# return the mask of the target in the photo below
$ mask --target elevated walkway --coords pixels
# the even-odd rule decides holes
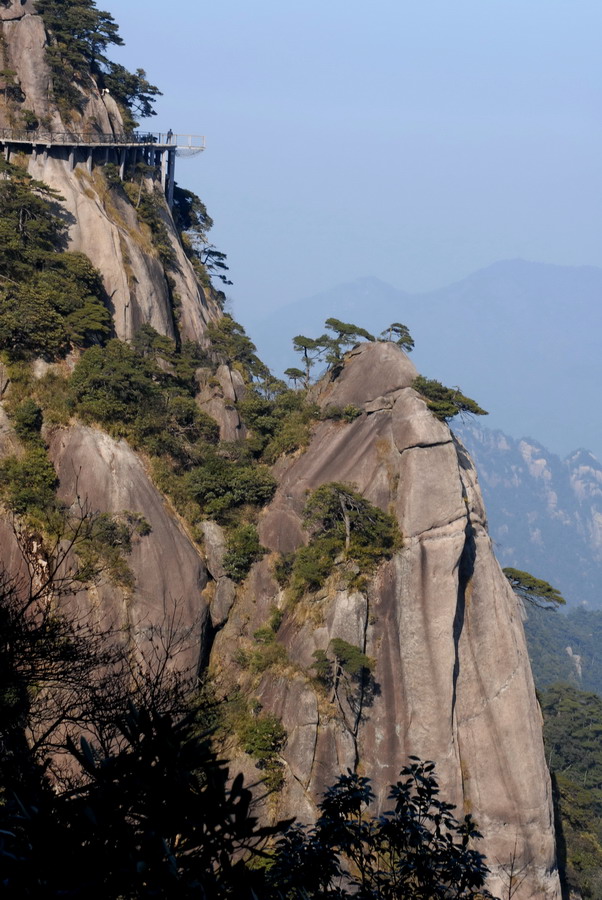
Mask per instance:
[[[12,129],[0,129],[0,150],[9,161],[12,152],[29,152],[35,160],[42,153],[44,163],[50,155],[68,159],[71,169],[81,162],[85,162],[90,173],[95,165],[104,165],[110,162],[118,165],[121,179],[125,174],[126,166],[143,162],[160,170],[162,183],[170,208],[173,203],[173,193],[175,178],[175,156],[195,156],[205,149],[205,136],[175,134],[170,131],[165,133],[137,132],[113,134],[37,131],[28,131]]]

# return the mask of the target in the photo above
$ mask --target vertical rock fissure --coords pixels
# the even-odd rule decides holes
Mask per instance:
[[[373,678],[371,673],[367,675],[363,673],[361,676],[358,707],[353,733],[354,751],[354,773],[358,769],[360,758],[358,742],[358,735],[364,704],[367,678]],[[370,610],[368,593],[366,596],[366,604],[363,628],[362,652],[366,655],[367,645],[367,635]]]
[[[464,626],[466,607],[466,593],[474,572],[474,565],[476,557],[476,545],[474,536],[475,532],[471,520],[469,511],[467,509],[467,520],[465,530],[465,537],[463,549],[458,564],[458,591],[456,608],[453,623],[454,658],[452,692],[452,721],[454,721],[457,696],[457,685],[460,669],[459,643]]]

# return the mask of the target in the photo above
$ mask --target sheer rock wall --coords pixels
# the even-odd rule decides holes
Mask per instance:
[[[69,249],[84,252],[101,272],[113,314],[116,335],[123,340],[130,340],[141,325],[148,322],[160,333],[173,338],[177,329],[183,340],[202,341],[206,324],[220,316],[219,308],[212,294],[201,287],[178,239],[170,213],[165,205],[162,216],[175,257],[175,264],[167,273],[173,282],[171,290],[164,269],[151,242],[148,227],[140,221],[132,204],[114,192],[109,193],[101,173],[101,150],[97,151],[93,173],[88,172],[82,150],[74,169],[70,166],[67,149],[54,146],[44,158],[42,145],[36,159],[27,146],[26,165],[32,176],[53,188],[65,199],[61,206],[69,228]],[[9,7],[0,7],[1,55],[4,67],[13,71],[25,99],[17,105],[4,94],[0,94],[0,127],[24,131],[19,110],[30,109],[44,124],[42,130],[55,133],[124,134],[124,127],[120,111],[111,95],[101,93],[92,78],[82,87],[83,109],[64,122],[52,97],[51,77],[45,60],[47,37],[42,19],[35,11],[32,0],[13,0]],[[178,322],[173,316],[177,296]]]
[[[261,518],[261,541],[273,551],[288,552],[307,540],[300,515],[308,492],[329,481],[350,482],[374,504],[396,513],[403,535],[404,548],[379,568],[365,592],[348,592],[336,574],[316,597],[287,611],[278,635],[291,661],[287,671],[264,675],[259,686],[251,685],[266,710],[280,715],[289,735],[284,754],[289,777],[277,812],[311,818],[316,797],[344,768],[357,766],[371,776],[382,807],[386,804],[387,789],[411,754],[435,760],[444,793],[462,814],[472,812],[485,836],[481,846],[493,871],[491,890],[502,895],[506,881],[504,868],[515,854],[518,867],[527,866],[529,874],[516,898],[558,898],[551,796],[541,734],[541,715],[535,695],[518,604],[493,554],[476,475],[470,459],[445,424],[436,420],[410,385],[417,372],[394,344],[364,344],[351,353],[339,377],[319,387],[320,404],[356,405],[365,412],[352,423],[321,422],[306,453],[281,465],[278,493]],[[272,559],[263,558],[239,594],[213,648],[214,670],[226,686],[236,670],[232,649],[267,621],[271,607],[283,604],[283,597],[271,574]],[[316,693],[311,677],[312,654],[337,637],[356,645],[376,660],[374,695],[365,698],[361,711]]]

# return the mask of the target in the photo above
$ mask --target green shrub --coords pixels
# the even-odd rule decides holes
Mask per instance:
[[[78,541],[76,548],[79,563],[78,580],[84,583],[88,582],[106,572],[111,581],[124,587],[133,588],[135,580],[125,558],[132,551],[132,540],[135,535],[142,537],[151,533],[151,525],[139,514],[124,510],[121,514],[113,515],[106,513],[98,514],[91,519],[90,527],[82,540]]]
[[[362,414],[362,410],[351,404],[349,404],[344,407],[330,404],[323,408],[319,417],[323,420],[331,419],[332,420],[340,420],[342,419],[348,422],[352,422],[353,421]]]
[[[311,667],[315,670],[315,677],[319,684],[324,687],[329,687],[332,682],[332,661],[328,657],[326,651],[319,649],[313,652],[312,656],[314,660]]]
[[[3,176],[0,180],[0,277],[0,350],[6,350],[12,358],[30,358],[37,355],[54,358],[64,355],[71,346],[81,347],[104,341],[110,332],[111,321],[100,274],[83,254],[64,251],[67,227],[64,220],[57,212],[57,205],[62,199],[57,193],[41,182],[34,180],[20,168],[2,161],[0,167]]]
[[[250,652],[247,665],[250,670],[255,673],[262,673],[269,669],[277,666],[286,664],[287,660],[287,655],[286,650],[282,644],[277,643],[272,633],[272,640],[268,642],[264,642],[258,647]]]
[[[270,614],[269,622],[269,626],[271,630],[276,634],[279,630],[281,625],[284,618],[284,611],[276,607],[273,607]]]
[[[371,676],[375,663],[373,659],[369,657],[357,646],[349,643],[339,638],[333,638],[330,643],[327,651],[321,650],[314,651],[312,667],[315,672],[315,677],[318,684],[325,688],[330,688],[335,680],[337,667],[354,681],[361,685],[366,683]]]
[[[206,332],[211,344],[212,349],[222,361],[231,365],[236,364],[250,380],[254,377],[264,377],[268,372],[267,368],[259,359],[256,354],[256,347],[248,337],[243,327],[232,318],[229,314],[225,314],[216,322],[208,324]]]
[[[20,403],[11,411],[11,415],[15,430],[17,434],[21,439],[26,441],[39,440],[40,433],[43,421],[43,414],[41,408],[32,398],[24,400]]]
[[[41,379],[35,381],[32,390],[35,398],[43,410],[44,421],[49,425],[67,424],[72,413],[72,407],[70,402],[69,379],[64,375],[50,371],[45,374]]]
[[[261,546],[256,527],[250,524],[246,524],[233,529],[228,536],[227,543],[227,550],[224,556],[223,565],[227,575],[235,581],[240,582],[245,578],[254,562],[260,559],[266,552],[265,548]]]
[[[44,447],[36,444],[27,447],[22,457],[11,456],[0,462],[0,496],[14,513],[36,520],[45,519],[49,511],[56,507],[55,490],[57,483],[56,473]]]
[[[78,414],[85,420],[94,420],[106,426],[115,433],[128,433],[124,427],[134,422],[140,414],[158,405],[160,393],[157,377],[148,361],[140,358],[130,346],[114,338],[103,349],[94,347],[85,352],[77,363],[71,378],[71,392]]]
[[[364,654],[358,646],[350,644],[342,639],[338,638],[334,638],[331,642],[332,651],[335,658],[345,672],[353,678],[359,679],[364,677],[373,671],[374,665],[374,660]]]
[[[289,584],[296,555],[294,551],[290,553],[283,554],[278,558],[274,564],[274,576],[280,587],[283,588]]]
[[[243,420],[252,431],[250,442],[254,452],[271,465],[283,454],[290,453],[307,446],[311,436],[311,426],[318,416],[318,409],[316,405],[307,403],[305,393],[289,390],[282,382],[273,379],[263,383],[265,393],[261,394],[261,387],[257,388],[242,401],[236,404]]]
[[[301,548],[296,552],[292,568],[290,583],[290,590],[293,599],[298,599],[307,591],[316,591],[321,587],[332,572],[335,560],[342,550],[343,544],[338,538],[330,536],[315,537],[308,545]]]
[[[244,750],[255,759],[257,767],[264,770],[264,782],[270,790],[277,791],[282,787],[284,780],[282,766],[278,757],[286,742],[286,732],[281,722],[276,716],[269,714],[253,716],[248,716],[241,728],[239,736]]]
[[[372,505],[348,485],[337,483],[324,484],[311,494],[304,509],[304,519],[312,534],[309,543],[297,551],[293,560],[283,558],[276,566],[276,575],[284,585],[289,572],[288,580],[292,599],[299,599],[305,591],[317,591],[330,575],[337,558],[356,565],[355,571],[350,571],[348,582],[359,587],[362,582],[362,575],[368,574],[384,559],[388,559],[403,543],[395,518]]]
[[[229,512],[236,508],[247,504],[262,505],[270,500],[276,488],[276,481],[266,467],[257,465],[240,465],[214,454],[206,460],[203,465],[191,469],[183,478],[185,490],[190,498],[199,504],[207,516],[213,517],[222,522],[226,521]]]
[[[459,388],[448,388],[435,380],[429,380],[422,376],[418,376],[411,385],[426,401],[429,409],[435,417],[442,421],[447,422],[457,414],[487,415],[488,413],[484,410],[473,400],[462,393]]]

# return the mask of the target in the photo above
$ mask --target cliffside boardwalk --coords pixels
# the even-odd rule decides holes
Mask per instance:
[[[22,131],[5,128],[0,130],[0,150],[8,162],[12,153],[26,151],[35,159],[41,153],[45,162],[49,155],[68,160],[71,171],[79,162],[85,162],[89,173],[97,165],[118,164],[121,179],[125,174],[126,166],[142,162],[160,170],[162,184],[170,209],[173,203],[173,194],[175,179],[175,156],[193,156],[205,150],[205,137],[198,135],[179,135],[170,131],[166,133],[136,132],[120,134],[108,134],[40,131]]]

